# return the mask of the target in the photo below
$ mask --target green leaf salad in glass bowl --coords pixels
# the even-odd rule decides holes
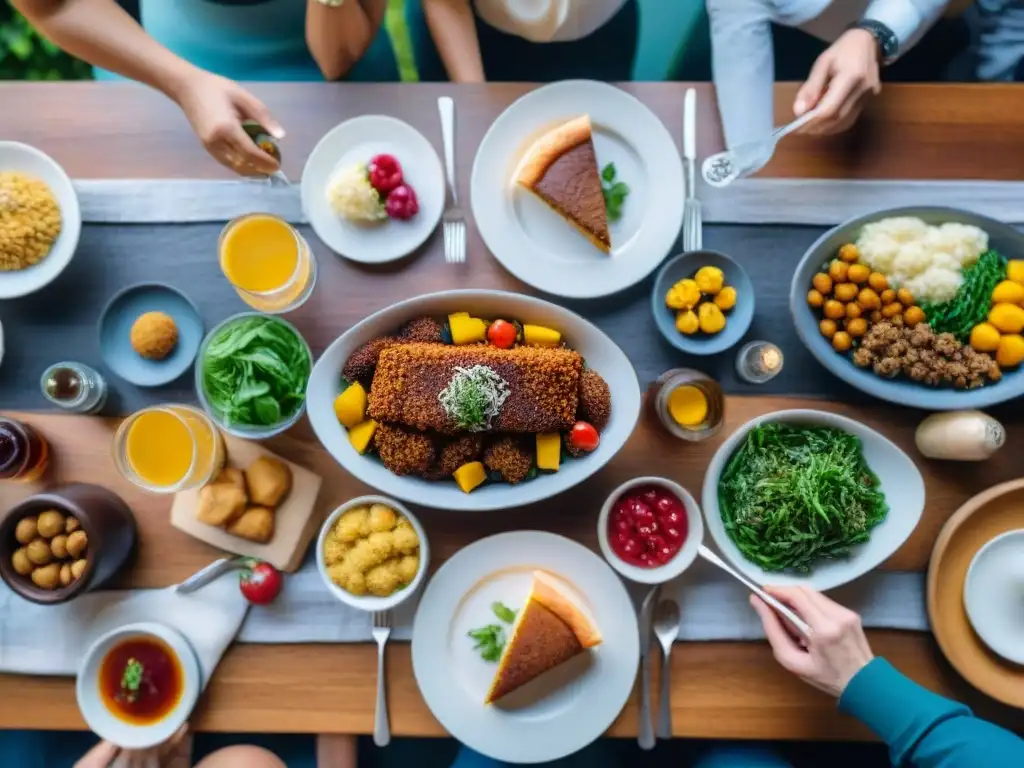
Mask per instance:
[[[308,345],[296,328],[282,318],[254,313],[244,313],[229,318],[211,330],[200,347],[196,365],[196,390],[201,405],[222,430],[234,436],[249,439],[264,439],[285,431],[300,418],[305,409],[306,388],[312,366],[312,354]]]

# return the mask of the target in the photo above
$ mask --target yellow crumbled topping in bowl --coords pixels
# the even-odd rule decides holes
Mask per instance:
[[[45,182],[18,172],[0,172],[0,271],[20,270],[38,263],[49,253],[61,230],[62,223],[60,209],[53,193]]]

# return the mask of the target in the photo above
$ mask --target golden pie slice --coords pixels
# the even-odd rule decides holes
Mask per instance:
[[[506,645],[485,703],[491,704],[538,677],[602,642],[601,634],[567,591],[557,580],[543,572],[534,571],[531,593],[525,605],[520,611],[510,639]]]
[[[600,172],[593,143],[591,122],[588,115],[584,115],[556,127],[542,136],[529,148],[516,174],[516,183],[534,193],[565,220],[574,226],[605,254],[610,252],[611,243]]]

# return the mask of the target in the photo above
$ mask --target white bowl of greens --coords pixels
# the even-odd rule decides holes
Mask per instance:
[[[706,526],[718,549],[743,574],[757,583],[828,590],[852,581],[882,564],[908,540],[922,516],[925,502],[924,480],[911,458],[895,444],[862,423],[831,413],[813,410],[783,410],[757,417],[738,428],[719,448],[706,471],[702,497]]]
[[[200,347],[195,368],[197,396],[203,408],[225,433],[247,439],[265,439],[285,431],[298,421],[305,410],[307,385],[313,362],[310,347],[295,327],[279,317],[252,312],[233,316],[216,326],[207,334]]]

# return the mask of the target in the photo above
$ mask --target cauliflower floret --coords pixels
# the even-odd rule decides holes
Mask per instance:
[[[394,593],[399,587],[403,586],[398,570],[393,560],[373,568],[367,573],[365,580],[366,587],[370,594],[381,597],[387,597]]]
[[[342,541],[352,543],[365,536],[369,531],[369,510],[365,507],[357,507],[347,511],[340,516],[335,525],[335,532]]]
[[[398,560],[397,571],[403,583],[406,585],[410,584],[415,578],[419,568],[419,559],[417,555],[407,555]]]
[[[391,508],[382,504],[374,504],[370,507],[369,514],[369,526],[371,531],[380,532],[385,532],[393,530],[397,523],[397,516]]]
[[[403,554],[411,554],[418,551],[419,543],[415,530],[410,527],[398,527],[392,534],[393,540],[392,542],[394,551]]]
[[[327,566],[331,566],[339,563],[343,561],[347,552],[350,548],[348,544],[340,539],[333,530],[325,537],[324,548],[324,561]]]
[[[349,551],[346,561],[352,564],[352,567],[360,571],[365,572],[379,565],[391,556],[394,548],[391,533],[375,533],[366,539],[360,541]]]
[[[337,565],[331,566],[327,569],[328,577],[337,585],[351,594],[361,596],[367,594],[367,587],[366,578],[363,572],[354,569],[346,562]]]

